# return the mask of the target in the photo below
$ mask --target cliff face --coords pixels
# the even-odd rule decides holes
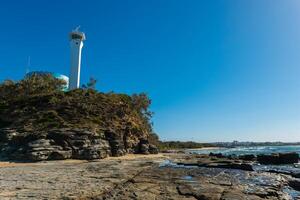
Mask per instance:
[[[151,113],[148,109],[151,102],[145,94],[134,95],[130,96],[124,94],[106,93],[101,93],[91,89],[79,89],[64,93],[60,91],[60,85],[59,81],[49,76],[33,76],[21,81],[17,83],[11,82],[6,82],[0,85],[0,93],[1,97],[0,104],[0,145],[1,155],[11,159],[40,160],[63,159],[71,158],[82,159],[94,159],[103,158],[109,156],[119,156],[128,153],[157,153],[156,147],[148,142],[152,129],[150,121]]]

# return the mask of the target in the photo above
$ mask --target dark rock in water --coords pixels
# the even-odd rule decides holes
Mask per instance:
[[[257,156],[257,160],[260,164],[264,164],[268,165],[271,164],[275,165],[282,164],[291,164],[298,163],[299,158],[299,154],[295,152],[290,152],[292,153],[279,153],[268,155],[259,155]]]
[[[290,175],[295,178],[300,178],[300,172],[292,172]]]
[[[247,171],[254,171],[252,164],[244,163],[240,163],[242,164],[233,164],[231,165],[231,169],[239,169]]]
[[[300,191],[300,180],[296,179],[291,179],[293,180],[289,180],[288,185],[289,183],[289,186],[298,191]]]
[[[88,160],[97,159],[101,159],[110,156],[121,156],[129,152],[147,154],[152,153],[150,154],[158,153],[158,149],[153,145],[149,144],[148,140],[144,139],[140,139],[132,135],[129,137],[125,137],[125,134],[117,134],[113,132],[94,132],[77,128],[69,129],[64,128],[47,131],[47,133],[35,134],[29,133],[27,132],[21,133],[15,130],[9,129],[4,129],[0,130],[0,135],[1,139],[0,144],[0,150],[2,157],[6,157],[9,159],[33,161],[53,160],[74,159],[84,159]]]
[[[214,157],[220,158],[224,158],[227,156],[225,156],[221,153],[214,153],[210,152],[209,156]]]
[[[222,162],[218,163],[211,163],[203,166],[206,166],[204,167],[216,168],[233,169],[237,169],[247,171],[254,171],[253,166],[251,164],[245,163],[225,163]]]
[[[235,154],[231,154],[225,157],[229,158],[227,159],[239,159],[239,156]]]
[[[240,155],[238,158],[238,159],[248,161],[254,161],[256,157],[252,154],[249,154],[245,155]]]

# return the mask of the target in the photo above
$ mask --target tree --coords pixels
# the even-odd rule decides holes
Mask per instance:
[[[16,86],[14,81],[10,80],[6,80],[1,84],[0,85],[0,95],[2,99],[4,99],[8,97],[13,97],[15,94],[15,88]]]
[[[133,94],[131,97],[133,108],[133,109],[137,111],[142,119],[143,119],[143,123],[146,129],[151,133],[152,131],[152,125],[151,119],[153,114],[154,113],[150,111],[149,108],[151,104],[151,100],[146,93],[141,93],[139,94]]]
[[[91,77],[88,83],[87,84],[83,84],[82,87],[84,89],[91,89],[95,90],[96,88],[96,86],[97,80],[92,77]]]
[[[18,82],[14,82],[10,80],[7,80],[0,84],[0,96],[4,99],[12,99],[21,96],[25,96],[36,95],[55,92],[57,91],[61,91],[65,84],[66,84],[65,81],[61,80],[54,77],[50,74],[31,74],[33,75],[27,76],[22,80]]]
[[[62,91],[62,90],[66,83],[64,80],[58,79],[54,77],[50,74],[33,74],[29,76],[17,83],[17,88],[20,90],[19,93],[25,95],[41,94],[45,93],[49,93],[58,91]]]

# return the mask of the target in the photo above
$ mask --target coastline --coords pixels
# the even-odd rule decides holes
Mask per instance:
[[[76,159],[58,160],[54,160],[35,162],[23,162],[17,161],[19,162],[9,161],[0,161],[0,168],[7,167],[12,167],[31,166],[51,165],[60,164],[80,164],[92,162],[103,162],[111,160],[121,161],[125,161],[137,159],[161,159],[166,158],[164,154],[160,153],[158,154],[151,154],[147,155],[139,154],[128,154],[123,156],[117,157],[109,157],[101,159],[91,160],[80,160]]]
[[[185,149],[186,150],[215,150],[224,149],[228,149],[224,147],[201,147],[203,148],[199,148]]]

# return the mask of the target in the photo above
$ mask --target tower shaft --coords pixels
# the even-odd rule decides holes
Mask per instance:
[[[80,84],[80,77],[81,59],[81,53],[83,45],[83,42],[79,40],[72,40],[70,41],[71,51],[71,67],[70,76],[69,89],[71,90],[79,88]]]

